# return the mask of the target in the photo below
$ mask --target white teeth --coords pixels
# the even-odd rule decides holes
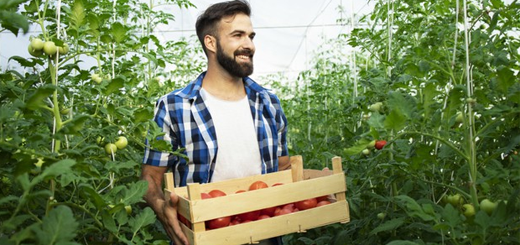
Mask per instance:
[[[238,55],[237,57],[240,59],[250,59],[250,57],[245,55]]]

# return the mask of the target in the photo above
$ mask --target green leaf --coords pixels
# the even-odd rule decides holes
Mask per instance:
[[[405,210],[409,215],[413,217],[417,217],[423,220],[424,221],[430,221],[435,219],[435,215],[432,212],[431,208],[427,207],[427,204],[426,206],[427,210],[426,211],[412,198],[408,196],[402,195],[394,197],[397,199],[404,202],[405,204]]]
[[[77,133],[82,131],[88,119],[90,119],[90,116],[88,115],[80,115],[76,116],[70,121],[64,125],[60,132],[62,132],[66,134],[77,134]]]
[[[483,211],[481,210],[475,215],[474,222],[477,224],[484,230],[485,230],[491,225],[491,221],[490,217]]]
[[[385,116],[381,114],[377,113],[373,113],[367,121],[371,128],[378,129],[383,129],[384,127]]]
[[[32,218],[31,216],[27,214],[22,214],[24,215],[18,215],[13,217],[2,224],[2,228],[9,232],[14,230],[16,229],[23,224],[23,223]]]
[[[38,243],[43,245],[60,244],[64,242],[69,242],[73,240],[76,234],[77,229],[79,224],[74,218],[73,214],[70,208],[66,206],[59,206],[51,210],[47,216],[43,218],[41,226],[34,227],[34,231],[36,235]],[[68,243],[71,244],[78,244],[76,243]]]
[[[102,221],[105,228],[112,232],[117,232],[117,227],[114,219],[110,212],[109,212],[105,209],[104,208],[101,212]]]
[[[140,229],[146,226],[154,223],[156,219],[156,217],[153,211],[148,207],[147,207],[135,217],[133,217],[129,220],[129,224],[133,233],[137,233]]]
[[[438,94],[434,83],[427,83],[424,89],[423,90],[423,106],[425,114],[424,117],[429,119],[432,113],[432,108],[429,108],[434,104],[435,100],[434,99]]]
[[[19,175],[16,179],[20,184],[22,188],[23,191],[28,191],[31,187],[30,181],[29,178],[28,173],[24,173],[24,174]]]
[[[29,239],[34,239],[34,236],[33,229],[40,226],[40,223],[34,223],[31,225],[26,227],[18,232],[14,234],[10,237],[10,240],[16,242],[16,244],[22,244],[23,241]],[[0,244],[5,244],[1,242],[0,242]]]
[[[8,196],[2,197],[0,200],[0,205],[2,205],[3,207],[3,205],[13,201],[16,201],[20,198],[12,195],[10,195]]]
[[[409,119],[413,117],[413,113],[416,109],[416,102],[415,98],[400,92],[391,92],[387,101],[387,103],[388,107],[392,110],[398,109],[404,115]]]
[[[139,182],[135,182],[130,185],[129,189],[126,190],[125,195],[123,201],[123,203],[128,204],[126,205],[133,204],[139,202],[143,200],[143,197],[146,192],[148,188],[148,182],[146,181],[137,181]]]
[[[135,123],[144,122],[148,121],[153,118],[153,109],[152,111],[151,107],[144,107],[136,110],[135,110],[133,115],[134,117]]]
[[[498,88],[504,92],[507,92],[511,86],[515,84],[518,80],[516,79],[513,71],[507,68],[503,67],[499,69],[498,68],[496,81],[497,81]]]
[[[35,67],[38,63],[39,62],[35,59],[32,60],[32,61],[22,57],[18,56],[13,56],[9,58],[9,62],[10,60],[14,60],[18,62],[21,66],[26,67]]]
[[[396,218],[398,219],[393,219],[385,222],[374,229],[370,232],[371,235],[375,235],[380,232],[389,231],[397,229],[399,227],[404,224],[404,218]]]
[[[52,85],[47,84],[37,89],[34,94],[31,95],[27,101],[26,106],[27,108],[31,110],[35,110],[39,108],[40,106],[45,105],[44,99],[45,101],[56,89],[56,87]]]
[[[112,172],[119,173],[121,169],[132,169],[138,164],[132,161],[123,162],[117,161],[111,161],[106,164],[105,167],[109,172]]]
[[[398,108],[394,108],[386,118],[384,122],[384,125],[386,129],[392,130],[396,132],[402,129],[406,126],[406,118],[404,114]]]
[[[75,160],[70,159],[66,159],[55,163],[48,167],[44,169],[44,171],[39,175],[34,178],[31,182],[31,187],[34,186],[42,181],[47,178],[53,178],[59,175],[67,173],[71,171],[71,167],[76,164]]]
[[[24,34],[28,33],[29,27],[29,23],[27,17],[24,16],[17,13],[13,11],[0,10],[0,26],[1,26],[7,29],[12,32],[15,36],[18,36],[18,33],[20,29],[22,29]]]
[[[391,242],[386,245],[421,245],[419,244],[411,241],[401,240],[395,240]]]
[[[112,25],[112,33],[114,40],[116,43],[120,43],[125,40],[126,36],[126,28],[121,23],[117,22],[113,24]]]
[[[71,19],[72,27],[73,27],[77,30],[79,30],[82,25],[83,24],[86,17],[85,9],[82,0],[75,0],[73,6],[72,5]]]
[[[18,244],[14,241],[11,241],[7,238],[9,237],[0,237],[0,244],[7,245],[15,245]]]
[[[442,213],[442,217],[447,225],[452,229],[453,229],[459,226],[462,222],[462,220],[460,216],[460,212],[454,208],[451,204],[449,204],[445,206]]]
[[[109,95],[115,92],[119,91],[119,89],[123,88],[126,80],[126,78],[122,76],[118,76],[116,77],[110,81],[106,88],[106,89],[104,92],[105,95]]]
[[[1,2],[0,3],[0,9],[3,10],[16,9],[18,6],[20,4],[29,0],[5,0]]]
[[[357,144],[353,146],[346,149],[345,148],[345,153],[348,155],[354,155],[359,154],[365,149],[366,149],[370,142],[371,141],[365,140],[367,139],[363,139],[355,143]]]

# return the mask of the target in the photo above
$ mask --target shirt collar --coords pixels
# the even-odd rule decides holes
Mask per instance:
[[[200,91],[202,87],[202,82],[206,74],[206,70],[205,72],[201,73],[195,80],[189,83],[186,87],[182,89],[177,92],[177,95],[183,98],[193,100],[200,96]],[[249,90],[250,90],[256,93],[260,93],[267,92],[267,89],[264,88],[257,83],[252,79],[249,77],[244,77],[243,79],[246,90],[249,94]]]

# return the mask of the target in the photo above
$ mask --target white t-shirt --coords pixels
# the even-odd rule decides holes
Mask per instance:
[[[240,100],[236,101],[227,101],[215,97],[205,90],[201,89],[207,107],[211,115],[216,133],[218,148],[216,162],[211,182],[215,182],[229,179],[245,177],[253,175],[261,174],[261,158],[255,129],[249,103],[247,96]]]

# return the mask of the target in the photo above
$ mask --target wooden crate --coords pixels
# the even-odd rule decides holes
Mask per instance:
[[[179,213],[191,222],[191,227],[181,224],[183,230],[192,245],[217,245],[254,244],[261,240],[297,232],[305,232],[305,230],[339,222],[346,223],[350,221],[348,203],[345,196],[346,185],[340,157],[332,158],[333,171],[326,171],[303,169],[302,156],[291,156],[291,170],[213,183],[203,184],[190,184],[186,187],[174,188],[172,173],[165,173],[165,179],[166,185],[165,192],[167,199],[172,191],[179,196]],[[283,215],[221,228],[212,230],[206,230],[205,221],[271,207],[278,206],[324,195],[333,195],[335,200],[331,204]],[[237,190],[247,190],[250,184],[258,180],[266,182],[270,187],[263,189],[234,194]],[[216,189],[226,192],[227,196],[208,199],[201,199],[201,193],[210,191]],[[284,183],[281,185],[271,187],[274,183]]]

